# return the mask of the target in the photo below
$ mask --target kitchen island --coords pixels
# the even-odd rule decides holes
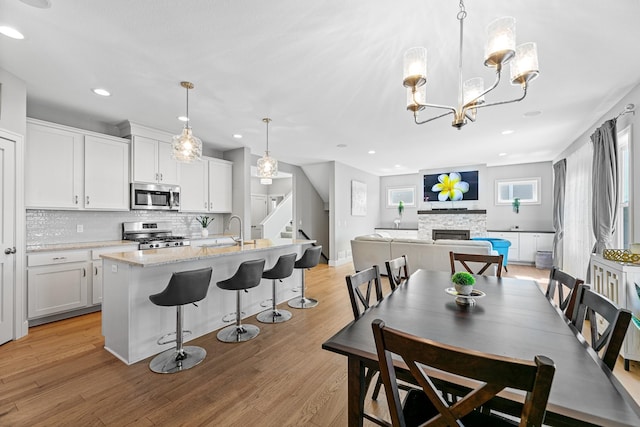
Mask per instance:
[[[193,332],[186,341],[214,331],[229,324],[222,318],[235,311],[235,293],[217,288],[216,282],[231,277],[243,261],[265,258],[265,269],[271,268],[282,254],[296,253],[298,258],[313,241],[292,239],[264,240],[258,239],[244,244],[206,246],[202,247],[181,247],[114,253],[103,256],[103,277],[102,332],[105,338],[105,349],[127,364],[132,364],[172,347],[174,344],[157,345],[159,337],[175,330],[176,309],[172,307],[159,307],[150,302],[149,295],[160,292],[167,286],[172,273],[210,267],[214,269],[207,297],[198,303],[198,307],[191,304],[184,306],[184,328]],[[271,282],[264,279],[263,284],[243,295],[243,318],[267,309],[260,304],[271,298]],[[301,272],[295,269],[293,275],[277,285],[277,304],[292,298],[297,295],[292,289],[301,285]]]

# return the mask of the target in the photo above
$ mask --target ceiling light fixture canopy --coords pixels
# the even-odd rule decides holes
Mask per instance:
[[[484,89],[484,80],[478,77],[463,81],[462,75],[463,53],[463,24],[467,14],[463,0],[459,4],[460,9],[457,15],[460,24],[459,35],[459,82],[458,103],[457,107],[427,103],[426,98],[427,66],[427,50],[422,47],[415,47],[406,51],[404,58],[404,78],[403,83],[407,90],[407,110],[413,111],[415,124],[423,124],[451,114],[455,115],[451,126],[460,129],[466,124],[468,120],[475,121],[478,108],[499,105],[521,101],[526,97],[529,82],[539,75],[536,43],[525,43],[516,47],[515,40],[515,19],[511,17],[503,17],[495,20],[487,27],[488,37],[485,53],[485,66],[496,69],[496,79],[490,88]],[[520,85],[523,91],[522,96],[516,99],[485,104],[484,96],[498,86],[501,76],[502,66],[511,61],[511,71],[510,78],[513,85]],[[427,107],[449,110],[449,111],[423,121],[418,121],[418,112]]]
[[[278,164],[276,159],[270,157],[269,152],[269,123],[273,120],[269,118],[263,118],[262,120],[266,125],[266,150],[264,156],[257,161],[258,176],[261,184],[268,185],[272,184],[272,180],[278,173]]]
[[[184,81],[179,84],[186,89],[186,116],[187,120],[181,134],[173,137],[172,142],[172,157],[179,162],[190,163],[196,160],[200,160],[202,155],[202,141],[193,135],[189,119],[189,90],[194,89],[194,83]]]

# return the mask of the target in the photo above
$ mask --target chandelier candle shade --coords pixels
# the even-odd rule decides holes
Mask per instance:
[[[407,50],[404,56],[404,75],[403,84],[407,89],[407,110],[413,112],[415,124],[423,124],[448,115],[453,114],[452,126],[460,130],[468,121],[475,121],[478,108],[517,102],[523,100],[526,96],[529,82],[539,75],[536,43],[529,42],[516,47],[515,19],[511,17],[505,17],[499,18],[490,23],[487,29],[487,39],[484,64],[488,67],[496,69],[495,81],[488,89],[484,88],[483,78],[477,77],[464,81],[462,76],[463,54],[463,24],[467,14],[463,0],[459,4],[460,10],[457,15],[460,24],[459,33],[459,61],[458,65],[459,79],[458,104],[454,106],[426,103],[427,63],[427,50],[422,47],[415,47]],[[520,85],[523,92],[519,98],[485,104],[485,95],[497,87],[500,81],[502,69],[507,62],[511,64],[510,80],[513,85]],[[443,113],[422,121],[418,121],[418,113],[427,107],[448,110]]]
[[[193,83],[184,81],[179,84],[186,89],[186,119],[184,127],[181,134],[173,137],[172,142],[172,157],[179,162],[190,163],[196,160],[200,160],[202,155],[202,141],[193,135],[190,125],[189,110],[189,90],[194,88]]]
[[[263,118],[262,120],[266,125],[266,150],[264,156],[258,160],[257,164],[258,174],[261,184],[268,185],[272,184],[272,180],[278,173],[278,167],[277,160],[269,156],[269,124],[272,120],[269,118]]]

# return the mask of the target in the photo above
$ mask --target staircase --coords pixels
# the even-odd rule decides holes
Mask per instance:
[[[282,238],[293,238],[293,228],[291,224],[288,224],[284,229],[284,231],[281,231],[280,236]]]

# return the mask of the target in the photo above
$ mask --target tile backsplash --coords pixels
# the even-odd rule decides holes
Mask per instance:
[[[203,214],[188,214],[176,212],[134,210],[122,212],[96,211],[26,210],[26,239],[27,245],[59,244],[113,240],[120,240],[122,236],[122,222],[157,220],[172,222],[173,234],[187,236],[200,235],[201,227],[195,218]],[[208,227],[210,234],[222,234],[224,227],[224,214],[206,214],[214,219],[213,223]],[[82,226],[83,231],[78,233],[78,226]]]

